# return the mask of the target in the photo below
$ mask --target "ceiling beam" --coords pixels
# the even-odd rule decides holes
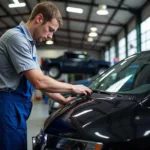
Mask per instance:
[[[22,16],[17,8],[15,8],[14,9],[17,13],[19,16],[20,14],[20,18],[21,17],[23,21],[25,21],[24,16]],[[25,1],[26,3],[26,0]],[[28,7],[28,9],[29,9],[29,8]]]
[[[0,3],[0,8],[6,13],[7,17],[11,18],[14,22],[14,23],[18,25],[20,23],[6,10]],[[1,16],[0,18],[2,19]]]
[[[107,22],[93,21],[88,21],[86,20],[73,18],[63,17],[63,20],[70,21],[82,22],[87,23],[96,24],[103,25],[107,25],[108,23]],[[29,13],[23,13],[21,14],[15,14],[9,15],[11,14],[4,15],[0,15],[1,20],[2,18],[6,18],[11,16],[14,20],[14,17],[23,16],[27,16],[25,15],[29,16],[31,14]],[[112,26],[121,27],[119,26],[123,27],[125,25],[121,24],[110,23],[109,25]]]
[[[27,16],[28,16],[32,13],[26,12],[28,13],[24,13],[18,14],[19,13],[15,14],[11,14],[12,17]],[[6,18],[10,17],[9,14],[6,13],[6,15],[0,15],[0,18]],[[0,7],[1,7],[1,6],[0,5]]]
[[[84,31],[82,32],[86,32],[88,28],[88,22],[90,21],[91,16],[93,8],[92,6],[95,0],[92,0],[91,5],[89,9],[88,15],[86,21],[87,23],[85,24]],[[82,48],[83,48],[84,43],[85,39],[85,34],[83,34],[82,39],[81,49]]]
[[[104,33],[106,30],[110,22],[111,22],[118,11],[118,10],[124,2],[124,0],[121,0],[118,5],[114,12],[110,18],[107,25],[103,28],[105,29],[103,29],[101,34],[105,34]],[[99,42],[101,38],[101,37],[100,35],[96,41],[95,41],[93,46],[92,47],[93,49],[96,45],[98,41]]]
[[[82,39],[83,38],[73,37],[71,36],[71,40],[77,40],[77,41],[82,41],[82,42],[84,41],[84,42],[88,40],[86,38]],[[57,39],[57,38],[61,38],[61,39],[68,39],[68,36],[63,36],[63,35],[55,35],[55,39]],[[100,41],[99,43],[106,44],[108,42]],[[82,41],[82,40],[84,40]]]
[[[148,0],[143,4],[143,5],[140,10],[142,11],[144,8],[150,4],[150,1]]]
[[[8,29],[9,27],[9,25],[4,21],[0,18],[0,20]]]
[[[81,1],[79,1],[81,2],[72,0],[68,2],[72,4],[77,4],[87,6],[91,6],[91,3],[89,3]],[[135,13],[136,9],[124,7],[120,7],[119,10],[127,11],[133,13]],[[111,5],[107,5],[107,8],[111,9],[115,9],[118,7]],[[65,2],[65,0],[53,0],[53,2]],[[93,3],[92,5],[93,7],[97,7],[97,9],[99,4]]]
[[[30,13],[32,12],[32,8],[30,6],[29,2],[26,0],[23,1],[25,2]]]
[[[72,21],[81,22],[94,24],[105,25],[109,24],[107,22],[93,21],[89,21],[81,19],[71,18],[63,17],[63,20]],[[119,27],[124,25],[122,24],[121,24],[109,23],[110,26],[118,26]]]
[[[89,32],[84,32],[77,30],[73,30],[61,29],[61,28],[57,31],[60,32],[58,31],[66,32],[70,32],[80,34],[89,34]],[[113,35],[109,34],[106,34],[98,33],[99,36],[103,36],[112,37],[115,35],[111,34]],[[1,28],[0,27],[0,29],[1,29]]]

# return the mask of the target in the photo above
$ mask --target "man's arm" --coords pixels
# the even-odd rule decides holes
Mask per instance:
[[[44,92],[52,93],[56,93],[71,92],[79,94],[83,94],[88,95],[86,94],[91,94],[92,91],[89,88],[82,85],[73,85],[66,83],[60,82],[54,79],[44,75],[41,70],[35,69],[30,70],[24,71],[24,74],[26,77],[31,83],[35,88],[36,89],[40,90]]]

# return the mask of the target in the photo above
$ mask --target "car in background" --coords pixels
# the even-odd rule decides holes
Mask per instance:
[[[65,54],[57,58],[42,58],[41,63],[41,68],[43,71],[44,72],[53,78],[57,79],[58,78],[59,78],[62,73],[78,73],[95,74],[99,74],[105,70],[109,68],[110,64],[110,62],[107,62],[103,60],[97,60],[88,55],[87,53],[83,52],[73,51],[75,52],[68,51],[64,53]]]
[[[93,94],[86,96],[81,95],[76,97],[77,98],[73,101],[68,102],[65,106],[59,109],[55,112],[45,121],[44,126],[39,133],[39,134],[33,137],[33,150],[54,150],[100,150],[150,150],[150,81],[150,51],[135,54],[123,60],[103,73],[97,77],[87,86],[93,90]]]

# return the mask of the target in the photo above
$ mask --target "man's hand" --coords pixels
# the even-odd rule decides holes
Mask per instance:
[[[92,90],[85,86],[81,85],[72,85],[73,92],[77,94],[79,94],[90,95],[92,92]]]
[[[75,99],[77,97],[72,97],[68,96],[70,97],[65,98],[64,102],[63,100],[64,104],[60,104],[59,107],[60,108],[64,107],[65,104]]]
[[[77,97],[73,97],[69,96],[69,98],[68,96],[64,102],[66,103],[71,101],[75,99]]]

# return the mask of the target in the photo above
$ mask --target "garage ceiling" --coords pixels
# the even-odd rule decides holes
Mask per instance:
[[[93,50],[100,50],[105,48],[105,47],[114,37],[136,14],[138,10],[142,10],[149,2],[149,0],[139,0],[135,2],[135,0],[79,0],[53,0],[52,2],[59,8],[62,14],[63,20],[64,22],[63,27],[56,32],[53,38],[54,42],[54,46],[47,46],[50,47],[66,47],[70,49]],[[25,2],[27,7],[15,8],[8,8],[8,4],[12,3],[14,0],[1,0],[0,7],[0,35],[2,35],[7,29],[17,25],[22,20],[26,22],[30,15],[32,8],[41,0],[19,0],[19,2]],[[106,4],[109,12],[108,16],[101,16],[96,14],[99,4]],[[87,42],[88,35],[92,26],[97,27],[98,36],[94,38],[94,42]],[[66,11],[67,6],[82,8],[84,12],[81,14],[71,13]],[[45,46],[45,42],[41,44],[38,44],[38,46]]]

